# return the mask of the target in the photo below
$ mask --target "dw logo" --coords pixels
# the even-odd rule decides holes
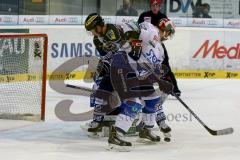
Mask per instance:
[[[194,11],[196,4],[195,2],[195,5],[193,0],[170,0],[170,9],[169,7],[170,12],[177,12],[182,11],[183,13],[187,13],[188,10],[191,4],[192,11],[193,9]]]

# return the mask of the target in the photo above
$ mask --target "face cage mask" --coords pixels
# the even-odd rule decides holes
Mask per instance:
[[[172,39],[174,35],[175,34],[173,34],[169,31],[163,31],[163,38],[162,36],[161,41],[165,41],[169,39]]]

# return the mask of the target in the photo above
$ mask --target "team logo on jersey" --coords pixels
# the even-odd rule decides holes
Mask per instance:
[[[116,38],[116,37],[113,30],[109,30],[106,34],[107,37],[111,40],[115,40]]]
[[[143,55],[147,60],[148,62],[154,66],[154,68],[161,68],[161,63],[162,61],[157,58],[153,50],[151,48],[150,51],[148,53],[144,53]]]

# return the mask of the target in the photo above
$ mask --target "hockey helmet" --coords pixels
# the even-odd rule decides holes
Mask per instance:
[[[168,37],[172,37],[175,33],[176,27],[175,29],[175,25],[170,19],[166,18],[164,18],[160,20],[158,26],[158,28],[162,31],[166,33],[165,37],[166,35],[165,39]]]
[[[90,30],[96,29],[94,28],[98,25],[102,26],[104,25],[104,21],[102,17],[98,14],[97,13],[93,13],[89,15],[88,16],[85,21],[85,29],[88,31],[92,31]]]

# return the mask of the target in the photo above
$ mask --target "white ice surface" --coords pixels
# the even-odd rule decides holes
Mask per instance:
[[[194,118],[190,117],[187,111],[178,101],[171,97],[164,105],[165,111],[169,116],[170,124],[173,130],[172,135],[172,143],[166,143],[162,142],[154,145],[146,145],[135,142],[135,138],[130,139],[133,143],[132,151],[125,153],[107,151],[107,139],[94,139],[88,138],[80,128],[80,124],[86,122],[64,122],[57,119],[54,113],[55,105],[62,100],[71,98],[74,102],[71,111],[75,113],[83,112],[89,110],[89,98],[69,95],[64,95],[57,93],[48,87],[47,92],[46,121],[42,123],[37,123],[18,121],[0,120],[0,160],[240,160],[240,80],[179,80],[179,85],[182,91],[182,98],[199,116],[210,127],[214,129],[220,129],[228,127],[232,127],[236,130],[233,135],[214,137],[208,134],[204,129]],[[172,115],[179,115],[189,116],[186,123],[184,118],[178,117],[172,121]]]

